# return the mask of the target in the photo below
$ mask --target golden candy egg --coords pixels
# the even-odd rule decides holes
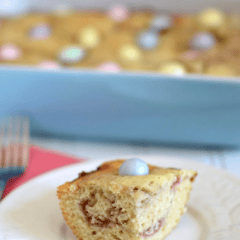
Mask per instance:
[[[159,69],[160,72],[163,73],[167,74],[182,75],[186,74],[186,72],[187,72],[185,67],[182,63],[178,62],[177,62],[171,61],[173,62],[167,62],[161,65],[161,67]]]
[[[198,15],[198,20],[200,24],[204,27],[209,28],[207,29],[212,29],[217,28],[223,25],[225,21],[225,16],[223,12],[217,9],[213,8],[209,8],[204,10]]]
[[[207,74],[214,76],[235,76],[237,75],[236,71],[232,67],[227,65],[228,64],[221,63],[217,63],[219,64],[214,64],[210,65],[206,71]]]
[[[141,59],[142,55],[141,51],[134,45],[130,44],[126,44],[122,46],[119,50],[119,54],[121,59],[127,61],[139,61]]]
[[[97,29],[93,27],[87,27],[83,29],[82,29],[79,35],[79,40],[80,44],[86,48],[93,48],[99,45],[100,41],[100,35]]]

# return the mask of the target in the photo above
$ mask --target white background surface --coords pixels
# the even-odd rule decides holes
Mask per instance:
[[[120,158],[129,157],[145,156],[148,157],[169,157],[175,159],[193,160],[205,163],[210,165],[214,165],[220,168],[226,168],[227,170],[240,177],[240,150],[210,151],[205,150],[189,149],[183,149],[158,147],[154,147],[148,146],[144,147],[132,145],[103,143],[83,142],[72,141],[56,140],[38,139],[34,138],[36,139],[32,139],[32,143],[41,147],[48,149],[54,150],[76,156],[85,158],[89,161],[93,161],[98,158],[99,160],[109,158],[109,159],[114,158],[117,156]]]

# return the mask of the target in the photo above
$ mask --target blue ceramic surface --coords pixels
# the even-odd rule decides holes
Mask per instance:
[[[228,145],[240,145],[240,82],[220,81],[212,79],[206,80],[206,77],[198,77],[194,78],[189,76],[180,77],[149,74],[118,73],[114,74],[107,73],[80,71],[46,71],[22,69],[2,68],[0,72],[0,118],[9,115],[28,115],[31,122],[31,132],[41,136],[50,135],[73,136],[78,139],[95,138],[102,141],[106,139],[130,142],[181,143]]]

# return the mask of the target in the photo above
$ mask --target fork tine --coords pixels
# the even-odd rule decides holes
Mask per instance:
[[[28,166],[29,156],[29,119],[26,117],[25,117],[22,122],[23,132],[23,137],[22,135],[23,143],[22,158],[22,162],[21,166],[25,168]]]
[[[3,148],[4,140],[5,130],[4,123],[2,123],[0,129],[0,166],[3,166],[4,164]]]
[[[14,140],[13,149],[13,158],[12,163],[13,161],[13,166],[17,167],[18,165],[19,167],[19,148],[20,132],[21,130],[20,125],[20,121],[19,117],[17,117],[13,120],[14,122],[13,136],[15,136]]]
[[[13,119],[11,116],[9,120],[8,122],[9,122],[6,126],[6,135],[7,143],[5,153],[5,167],[10,167],[11,165],[11,149],[12,135]]]
[[[18,176],[23,173],[26,168],[28,164],[29,152],[29,122],[28,118],[16,117],[9,117],[11,118],[4,119],[3,123],[0,127],[0,167],[3,167],[3,179],[0,179],[0,201],[6,184],[8,180],[15,176]],[[0,173],[1,175],[1,170]]]

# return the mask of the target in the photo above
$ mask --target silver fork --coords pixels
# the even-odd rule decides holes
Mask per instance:
[[[12,177],[17,177],[24,173],[28,165],[29,157],[29,121],[27,117],[22,117],[16,116],[18,117],[10,117],[3,120],[0,129],[0,199],[1,201],[3,191],[8,180],[14,178]]]

